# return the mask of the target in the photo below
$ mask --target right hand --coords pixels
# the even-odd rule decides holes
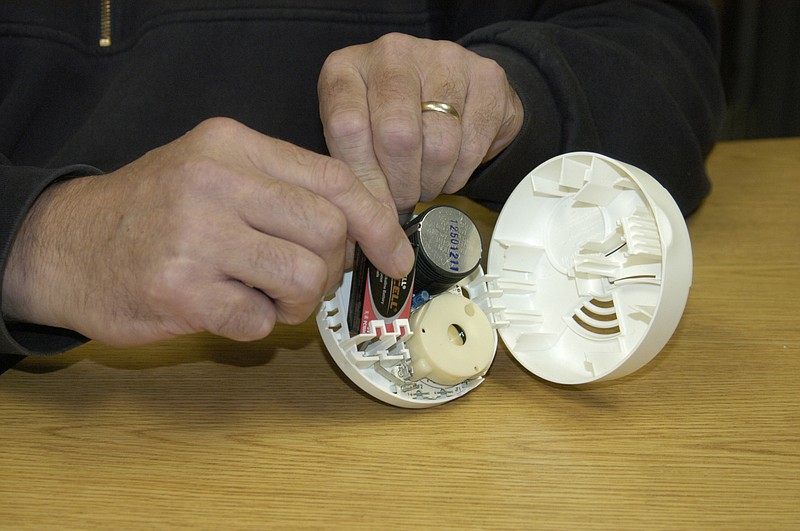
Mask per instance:
[[[483,57],[453,42],[422,39],[398,33],[390,33],[372,42],[348,47],[332,53],[322,67],[318,85],[321,118],[330,155],[346,162],[376,197],[386,204],[395,204],[400,215],[412,212],[418,201],[431,201],[441,193],[454,193],[462,188],[479,165],[494,158],[515,139],[524,124],[524,109],[504,70],[493,60]],[[434,112],[422,113],[421,102],[431,100],[447,102],[460,112],[460,119]]]
[[[139,344],[203,330],[238,340],[253,340],[269,335],[276,322],[292,324],[302,322],[314,311],[321,297],[343,277],[346,238],[356,239],[374,265],[390,276],[401,277],[411,269],[414,255],[393,211],[375,200],[344,163],[259,134],[232,120],[212,118],[173,142],[108,175],[74,179],[50,186],[31,209],[14,244],[3,283],[3,312],[9,318],[71,329],[106,343],[121,345]]]

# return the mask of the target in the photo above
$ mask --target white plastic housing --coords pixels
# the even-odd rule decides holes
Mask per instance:
[[[655,179],[635,167],[595,153],[570,153],[553,158],[537,167],[520,182],[500,214],[490,242],[486,275],[481,267],[452,290],[470,298],[486,315],[514,357],[529,371],[547,380],[568,385],[616,378],[632,372],[646,364],[662,349],[678,325],[688,297],[692,268],[691,247],[685,221],[671,196]],[[398,333],[388,333],[382,321],[372,321],[370,333],[350,338],[346,321],[352,274],[346,273],[336,292],[322,302],[316,321],[327,349],[341,370],[364,391],[384,402],[401,407],[422,408],[441,404],[462,396],[482,383],[485,373],[452,385],[437,384],[425,378],[414,380],[411,355],[406,344],[413,333],[407,321],[394,322]],[[494,333],[491,357],[496,350],[497,337]]]
[[[553,158],[534,169],[512,192],[497,221],[489,248],[487,271],[498,278],[491,282],[492,289],[502,291],[502,297],[491,300],[498,322],[502,339],[514,357],[531,372],[554,383],[575,384],[617,378],[641,368],[661,350],[676,329],[687,300],[692,274],[691,246],[684,218],[670,194],[651,176],[632,166],[595,153],[572,153]]]

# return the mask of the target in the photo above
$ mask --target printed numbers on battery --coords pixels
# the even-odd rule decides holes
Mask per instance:
[[[450,238],[451,236],[450,245],[451,243],[449,255],[450,271],[459,271],[459,246],[460,242],[459,235],[459,228],[456,220],[451,220],[450,225]]]

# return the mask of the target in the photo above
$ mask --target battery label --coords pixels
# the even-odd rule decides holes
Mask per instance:
[[[385,275],[372,265],[363,253],[358,245],[356,245],[352,281],[348,311],[348,326],[351,335],[357,335],[369,332],[369,323],[374,320],[382,320],[386,325],[386,330],[393,333],[400,333],[393,327],[393,322],[398,319],[409,319],[413,292],[414,274],[414,269],[407,276],[400,279],[395,279]]]

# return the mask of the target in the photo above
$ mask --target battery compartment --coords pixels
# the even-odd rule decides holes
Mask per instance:
[[[390,331],[382,320],[371,320],[368,332],[351,337],[346,322],[347,308],[353,275],[349,271],[335,292],[324,299],[317,315],[317,323],[327,349],[345,375],[368,393],[389,404],[410,408],[428,407],[450,401],[471,391],[483,382],[484,373],[452,385],[443,385],[426,378],[414,379],[412,358],[406,343],[414,333],[407,319],[395,320]],[[471,300],[485,313],[493,311],[488,299],[499,294],[489,293],[489,282],[480,266],[476,271],[453,287],[449,292],[461,295]],[[495,332],[492,343],[492,358],[497,347],[497,336]],[[493,328],[498,326],[490,319]],[[469,337],[465,346],[469,346]]]

